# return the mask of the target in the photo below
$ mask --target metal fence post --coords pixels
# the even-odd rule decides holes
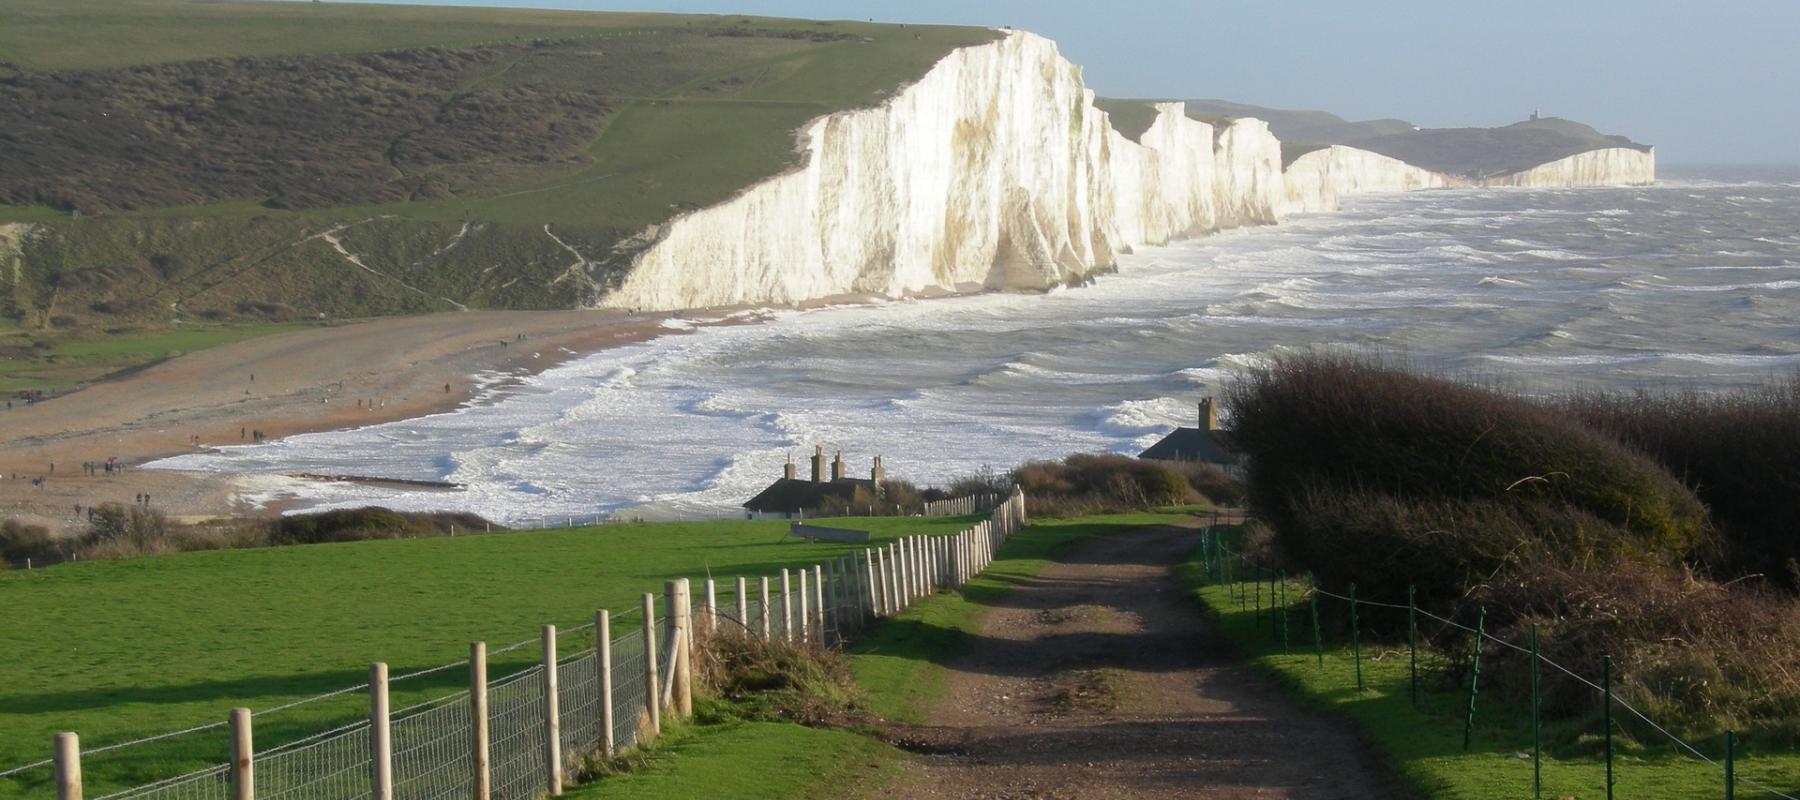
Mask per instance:
[[[1606,800],[1613,800],[1614,790],[1614,770],[1613,759],[1614,753],[1612,723],[1612,660],[1610,655],[1603,655],[1603,695],[1604,699],[1603,722],[1604,727]]]
[[[376,661],[370,668],[370,697],[371,793],[373,800],[393,800],[392,748],[388,683],[388,664]]]
[[[1318,610],[1318,593],[1316,581],[1309,572],[1308,579],[1312,588],[1309,594],[1309,604],[1315,650],[1319,668],[1323,668],[1322,632]]]
[[[471,753],[472,783],[472,800],[489,800],[491,793],[491,775],[486,646],[484,641],[477,641],[470,644]]]
[[[1352,646],[1357,690],[1362,691],[1364,687],[1363,677],[1360,660],[1360,644],[1356,590],[1356,584],[1352,582],[1349,586],[1350,610],[1352,633]]]
[[[649,733],[653,737],[660,734],[660,693],[657,657],[655,602],[655,594],[646,592],[642,597],[642,630],[645,670],[645,703],[648,720]]]
[[[1534,621],[1530,630],[1530,654],[1531,660],[1530,681],[1532,729],[1532,749],[1534,800],[1541,798],[1541,731],[1540,726],[1541,716],[1538,626]]]
[[[53,737],[56,791],[57,800],[82,800],[83,793],[79,738],[75,732],[60,732]]]
[[[254,751],[251,710],[240,706],[231,710],[229,717],[231,740],[230,793],[231,800],[254,800],[255,795],[254,780]]]
[[[561,796],[563,789],[563,768],[560,731],[560,713],[557,650],[557,630],[555,625],[544,625],[542,629],[542,688],[544,701],[543,722],[545,736],[546,786],[551,796]]]
[[[602,735],[601,740],[603,758],[614,756],[616,746],[611,644],[610,627],[610,612],[604,608],[596,611],[596,654],[600,694]]]
[[[1478,619],[1476,629],[1467,709],[1465,721],[1463,748],[1466,752],[1472,744],[1472,732],[1475,715],[1479,681],[1480,664],[1485,626],[1485,606],[1478,608]]]
[[[1286,599],[1286,592],[1287,580],[1284,569],[1279,573],[1280,599],[1279,611],[1280,617],[1280,632],[1283,655],[1290,655],[1290,647],[1288,625],[1289,609]]]
[[[1409,656],[1409,695],[1411,704],[1416,706],[1418,685],[1417,676],[1416,621],[1416,586],[1408,585],[1408,634]]]
[[[1725,800],[1735,800],[1735,732],[1728,729],[1725,735]]]

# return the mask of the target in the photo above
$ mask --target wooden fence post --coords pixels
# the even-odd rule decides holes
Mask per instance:
[[[760,626],[761,638],[766,642],[771,638],[771,609],[770,584],[768,576],[760,576],[760,602],[761,606],[760,617]]]
[[[716,635],[719,628],[718,624],[719,620],[716,593],[716,581],[710,577],[704,580],[706,623],[708,632]]]
[[[371,702],[370,711],[371,795],[374,800],[393,800],[392,748],[388,683],[388,664],[381,662],[371,664],[369,681]]]
[[[870,571],[870,589],[877,616],[885,616],[889,613],[885,577],[884,548],[866,549],[869,556],[868,563]]]
[[[781,592],[783,624],[783,634],[784,640],[790,643],[794,641],[791,582],[789,569],[783,568],[781,572]]]
[[[229,795],[232,800],[254,800],[255,795],[254,780],[254,751],[251,710],[240,706],[231,710],[228,718],[231,738],[231,754]]]
[[[817,620],[816,635],[818,643],[822,646],[827,645],[825,632],[826,614],[823,569],[821,565],[815,564],[813,568],[814,586],[814,596]]]
[[[652,737],[660,734],[660,692],[657,659],[657,649],[655,615],[655,594],[645,592],[642,598],[643,620],[643,644],[645,651],[645,703],[648,716],[650,733]]]
[[[58,800],[82,800],[83,794],[79,738],[75,732],[60,732],[53,737],[56,791]]]
[[[679,669],[675,676],[675,696],[676,710],[682,718],[692,718],[692,695],[694,624],[692,610],[692,593],[690,579],[682,578],[677,581],[679,586],[678,609],[678,624],[679,634],[676,639],[676,645],[679,655]]]
[[[596,654],[600,692],[602,736],[602,755],[609,758],[615,754],[615,725],[610,626],[610,611],[603,609],[596,611]]]
[[[485,641],[477,641],[470,644],[471,734],[472,800],[489,800],[491,796],[491,776],[489,714],[487,679],[487,657]]]
[[[799,632],[798,641],[803,644],[810,642],[809,633],[811,629],[812,617],[810,610],[809,571],[801,567],[798,571],[799,619]]]
[[[543,721],[545,737],[546,786],[551,796],[561,796],[563,789],[564,767],[562,759],[560,731],[560,712],[557,649],[557,631],[555,625],[544,625],[542,629],[542,687],[544,699]]]
[[[736,610],[738,618],[738,625],[743,635],[748,636],[749,632],[747,581],[745,577],[739,575],[736,579]]]

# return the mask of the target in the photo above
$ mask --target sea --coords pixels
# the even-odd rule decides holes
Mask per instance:
[[[730,319],[668,322],[666,336],[577,358],[532,376],[488,376],[489,388],[457,411],[352,430],[302,435],[257,445],[221,447],[149,466],[247,474],[258,499],[293,498],[295,509],[379,505],[408,510],[464,510],[515,526],[601,518],[699,518],[738,515],[740,504],[778,476],[791,454],[803,475],[814,446],[843,455],[852,474],[866,476],[872,456],[881,455],[889,475],[924,485],[1076,452],[1137,453],[1177,425],[1194,425],[1197,401],[1282,352],[1335,347],[1401,359],[1425,369],[1544,394],[1590,389],[1733,389],[1789,378],[1800,371],[1800,166],[1667,169],[1653,187],[1567,190],[1448,190],[1346,198],[1341,211],[1137,250],[1090,284],[1042,293],[1000,293],[798,310],[745,311]],[[282,478],[298,471],[451,482],[462,488],[432,491]]]

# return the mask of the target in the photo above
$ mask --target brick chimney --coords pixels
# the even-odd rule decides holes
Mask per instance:
[[[845,465],[840,451],[836,451],[835,456],[831,465],[831,480],[835,482],[843,479],[845,475]]]
[[[880,489],[885,479],[885,472],[880,455],[876,455],[873,460],[873,465],[871,471],[871,480],[873,485],[876,489]]]
[[[792,451],[789,451],[786,463],[784,467],[783,478],[787,480],[793,480],[796,476],[796,466],[793,459]]]
[[[813,483],[820,483],[824,481],[825,461],[823,454],[822,446],[815,446],[815,452],[811,459],[812,472],[811,473]]]
[[[1218,423],[1216,406],[1212,397],[1204,397],[1199,404],[1199,421],[1200,429],[1206,431],[1213,431],[1218,430]]]

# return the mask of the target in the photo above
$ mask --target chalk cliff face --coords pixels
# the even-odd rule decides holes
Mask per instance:
[[[1443,174],[1422,169],[1392,158],[1352,147],[1336,145],[1306,153],[1295,160],[1284,170],[1286,212],[1299,213],[1337,210],[1339,196],[1367,192],[1393,192],[1457,186],[1463,183]]]
[[[1482,186],[1567,188],[1589,186],[1622,186],[1647,185],[1655,181],[1655,164],[1654,147],[1647,152],[1628,148],[1608,148],[1580,153],[1527,170],[1483,180]]]
[[[1220,128],[1186,117],[1181,103],[1160,104],[1154,121],[1136,142],[1115,131],[1083,83],[1079,68],[1061,57],[1051,40],[1015,31],[992,43],[955,51],[879,107],[833,114],[813,121],[802,133],[802,164],[752,186],[731,200],[675,218],[661,227],[620,287],[599,300],[612,307],[668,309],[752,303],[785,303],[849,293],[897,295],[934,287],[1040,289],[1076,281],[1111,267],[1120,250],[1237,226],[1276,223],[1289,211],[1332,210],[1343,192],[1404,190],[1452,185],[1450,179],[1368,152],[1336,146],[1301,158],[1283,174],[1279,142],[1260,119],[1236,119]],[[1615,162],[1601,159],[1527,178],[1580,180],[1602,176]]]

